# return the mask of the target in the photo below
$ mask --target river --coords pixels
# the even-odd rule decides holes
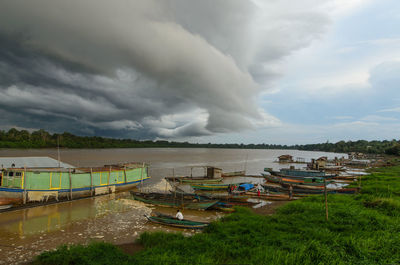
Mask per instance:
[[[33,257],[45,250],[53,249],[61,244],[80,243],[86,243],[96,239],[117,244],[121,244],[134,241],[141,232],[151,230],[175,231],[171,229],[147,223],[144,214],[149,214],[155,210],[165,213],[174,213],[173,209],[153,207],[131,200],[128,192],[102,196],[8,212],[0,213],[0,264],[11,264],[27,262]],[[141,148],[137,149],[60,149],[60,160],[78,167],[86,167],[125,162],[144,162],[150,165],[149,173],[151,177],[143,186],[143,190],[165,190],[170,188],[163,178],[169,176],[189,175],[191,166],[201,166],[205,165],[219,167],[225,172],[245,170],[247,175],[259,175],[265,167],[278,169],[285,165],[273,162],[282,154],[289,154],[296,158],[302,158],[306,161],[323,156],[330,158],[345,156],[342,154],[289,150],[218,149],[194,148]],[[47,156],[57,159],[58,153],[56,149],[34,149],[28,150],[0,149],[0,157],[43,156]],[[222,217],[222,213],[214,211],[184,211],[185,218],[194,218],[198,220],[209,221]],[[202,176],[205,171],[201,168],[196,168],[192,171],[194,176]],[[301,167],[305,164],[293,164],[297,167]],[[193,231],[183,231],[189,235]]]

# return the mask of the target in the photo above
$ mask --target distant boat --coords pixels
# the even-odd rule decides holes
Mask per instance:
[[[172,216],[159,213],[157,213],[153,216],[144,215],[150,221],[159,224],[166,225],[174,227],[189,229],[202,229],[208,226],[210,224],[207,222],[202,222],[185,219],[180,220]]]
[[[0,171],[0,205],[10,205],[17,206],[27,203],[32,204],[50,201],[57,201],[87,197],[127,190],[131,189],[149,178],[148,173],[148,166],[143,163],[125,163],[127,164],[109,165],[101,167],[85,168],[17,168],[13,167],[9,168],[5,168]]]
[[[192,196],[174,196],[174,194],[152,193],[145,193],[130,191],[134,199],[146,203],[160,206],[169,207],[182,208],[200,210],[205,210],[213,206],[218,203],[218,200],[200,200]]]

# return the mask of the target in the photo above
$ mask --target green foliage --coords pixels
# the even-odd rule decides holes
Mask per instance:
[[[130,260],[130,256],[126,255],[119,249],[113,245],[106,243],[97,242],[87,245],[89,246],[76,245],[68,246],[64,245],[58,248],[57,250],[43,253],[34,260],[32,264],[51,265],[65,265],[69,264],[92,265],[124,264],[133,264]]]
[[[77,136],[67,132],[60,134],[50,134],[42,129],[31,133],[25,130],[19,131],[13,128],[6,132],[0,130],[0,148],[53,148],[58,146],[66,148],[137,148],[156,147],[160,148],[167,147],[188,148],[186,147],[197,148],[224,148],[247,149],[289,149],[336,152],[345,153],[350,151],[367,153],[396,155],[400,157],[400,140],[384,141],[365,141],[365,140],[331,143],[300,145],[291,145],[293,146],[270,144],[210,144],[200,144],[184,142],[156,141],[140,141],[132,139],[123,139],[107,138],[94,136],[90,137],[86,136]]]

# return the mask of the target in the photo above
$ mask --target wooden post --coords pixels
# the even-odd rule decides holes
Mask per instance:
[[[143,184],[143,171],[145,163],[143,162],[141,169],[141,183],[140,192],[142,192]]]
[[[124,165],[124,175],[125,185],[127,183],[127,179],[126,170],[126,165]]]
[[[190,175],[192,179],[193,175],[192,177],[193,167],[191,167],[191,175]]]
[[[182,210],[184,207],[184,203],[183,202],[184,198],[182,197],[184,197],[184,193],[182,193],[181,200],[181,206]]]
[[[289,200],[292,200],[293,196],[293,188],[292,184],[290,184],[289,189]]]
[[[93,196],[93,171],[91,167],[90,169],[90,173],[91,183],[91,187],[90,192],[91,190],[91,196]],[[100,184],[101,182],[101,175],[100,177]]]
[[[108,180],[107,184],[109,187],[111,175],[112,166],[110,164],[109,171]]]
[[[327,194],[327,190],[326,179],[324,179],[324,186],[325,200],[326,216],[326,221],[328,221],[328,207]]]
[[[69,167],[69,178],[70,192],[70,200],[72,200],[72,181],[71,170]]]
[[[175,175],[174,168],[171,170],[173,170],[173,174],[174,186],[174,201],[176,197],[176,190]]]
[[[23,195],[23,204],[26,204],[26,196],[27,198],[26,185],[27,181],[26,180],[27,176],[26,175],[26,166],[24,166],[24,177],[23,186],[24,190]]]
[[[359,175],[359,188],[361,188],[362,175]]]

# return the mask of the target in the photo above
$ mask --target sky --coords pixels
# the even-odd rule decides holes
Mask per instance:
[[[398,139],[400,134],[400,50],[400,2],[395,0],[205,0],[201,1],[189,0],[38,0],[28,1],[0,0],[0,129],[16,128],[29,130],[44,129],[54,133],[69,132],[79,135],[142,139],[157,139],[206,143],[241,143],[300,144],[357,140],[371,140]]]

